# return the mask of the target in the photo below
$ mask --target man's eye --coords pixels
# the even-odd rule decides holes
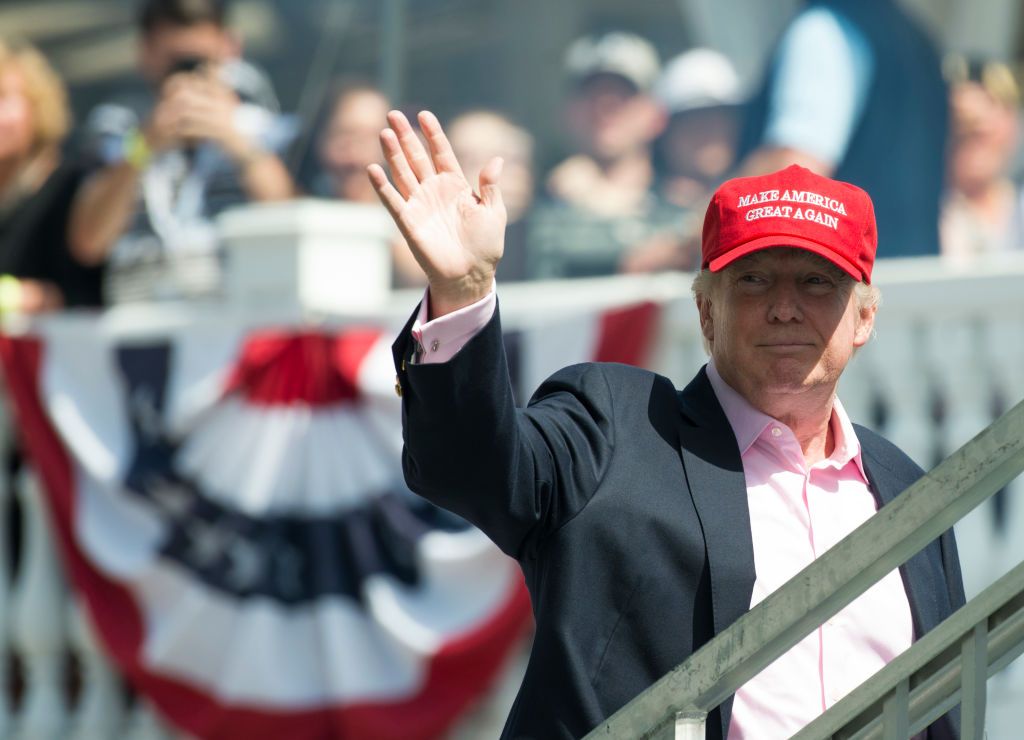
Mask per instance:
[[[831,281],[826,277],[818,275],[814,275],[806,277],[806,282],[810,284],[820,286],[831,285]]]

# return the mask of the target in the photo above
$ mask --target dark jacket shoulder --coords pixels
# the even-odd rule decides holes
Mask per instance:
[[[864,456],[870,458],[869,464],[874,464],[882,467],[902,482],[907,487],[924,475],[925,471],[897,446],[882,435],[856,423],[854,428]]]

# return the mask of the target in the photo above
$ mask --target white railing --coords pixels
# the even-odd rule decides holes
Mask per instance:
[[[12,484],[4,475],[0,487],[0,652],[0,738],[15,740],[78,740],[167,740],[172,734],[142,701],[126,702],[123,684],[95,643],[88,622],[69,591],[59,565],[49,518],[35,474],[25,468]],[[11,578],[9,532],[18,530],[21,544],[14,556],[17,565]],[[2,423],[4,442],[9,442],[10,424]],[[16,526],[11,517],[21,518]]]
[[[880,430],[927,468],[989,424],[998,412],[1024,397],[1024,257],[955,270],[936,261],[922,259],[878,265],[875,279],[884,292],[875,340],[862,350],[845,374],[839,395],[854,419]],[[35,740],[122,738],[146,740],[171,736],[150,710],[126,696],[121,682],[92,642],[86,621],[75,607],[61,575],[35,477],[28,472],[11,485],[0,477],[0,647],[0,739]],[[643,300],[659,301],[666,306],[652,365],[682,385],[704,361],[687,275],[660,275],[507,286],[500,287],[504,324],[509,328],[539,327],[559,316]],[[1024,557],[1024,491],[1019,479],[1009,496],[982,505],[957,527],[968,597],[973,596]],[[1009,736],[1024,720],[1024,672],[1010,667],[1002,681],[989,682],[989,729],[991,738]],[[205,320],[202,309],[118,309],[119,320],[144,328],[155,323]],[[511,693],[505,692],[501,699],[479,711],[455,737],[494,736]],[[417,291],[397,292],[386,307],[364,315],[400,325],[418,299]],[[10,516],[22,516],[20,547],[12,552]],[[557,368],[536,363],[527,386]],[[0,423],[0,450],[10,449],[10,426]],[[995,512],[1001,505],[1002,525],[997,527]],[[518,663],[509,684],[523,668]],[[247,317],[257,325],[261,316]]]

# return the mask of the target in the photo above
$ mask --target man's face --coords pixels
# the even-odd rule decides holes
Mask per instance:
[[[868,341],[874,322],[875,308],[858,309],[853,280],[826,260],[804,250],[792,248],[770,248],[742,258],[725,268],[712,295],[699,302],[702,330],[711,343],[714,362],[724,380],[761,411],[774,406],[783,397],[819,390],[833,391],[854,350]]]
[[[664,127],[664,115],[650,97],[637,91],[636,87],[626,79],[614,74],[597,74],[582,82],[570,101],[568,111],[569,127],[586,152],[600,160],[613,160],[647,146]]]
[[[237,41],[227,30],[213,23],[202,23],[191,26],[160,25],[141,37],[138,52],[140,69],[147,82],[157,88],[180,61],[187,60],[201,60],[216,64],[238,57],[239,47]]]

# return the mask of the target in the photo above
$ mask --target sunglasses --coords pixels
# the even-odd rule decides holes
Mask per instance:
[[[1015,106],[1020,103],[1020,89],[1016,76],[1010,66],[1006,62],[966,57],[962,55],[950,55],[943,60],[943,73],[948,84],[952,86],[962,84],[977,83],[996,99],[1006,104]]]

